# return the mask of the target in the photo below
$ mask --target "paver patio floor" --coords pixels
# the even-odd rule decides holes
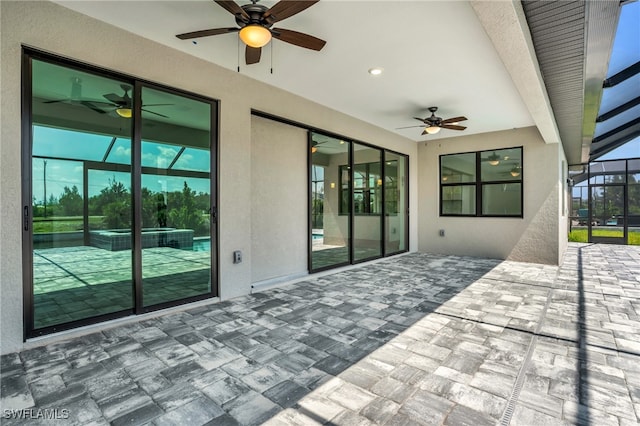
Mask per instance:
[[[3,356],[0,363],[2,424],[22,424],[24,420],[10,419],[11,410],[30,409],[28,415],[67,414],[64,424],[310,425],[315,424],[355,425],[576,424],[611,425],[639,423],[640,417],[640,247],[571,244],[561,267],[477,258],[411,253],[244,297],[173,313]],[[57,424],[50,420],[32,420],[30,424]]]

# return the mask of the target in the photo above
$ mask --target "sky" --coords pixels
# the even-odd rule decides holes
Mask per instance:
[[[636,137],[636,138],[598,158],[597,161],[606,160],[618,159],[635,158],[640,158],[640,137]]]
[[[625,4],[622,8],[617,30],[609,63],[607,77],[610,77],[627,68],[640,60],[640,1],[636,1]],[[598,158],[597,160],[604,160],[630,158],[640,158],[640,137],[637,137],[622,146]],[[640,94],[640,89],[636,87],[635,93],[627,93],[622,95],[625,101],[632,97]],[[635,107],[630,112],[635,114],[624,117],[628,119],[638,118],[638,111],[640,111],[640,107]],[[608,111],[600,111],[601,114]]]
[[[101,162],[111,142],[111,137],[38,126],[34,126],[34,135],[32,179],[32,193],[38,204],[44,199],[45,185],[45,160],[46,162],[46,184],[47,200],[52,194],[58,199],[66,187],[78,186],[79,193],[83,193],[83,162],[78,160],[87,160]],[[185,181],[197,193],[210,191],[208,179],[185,178],[156,175],[142,175],[142,186],[156,192],[166,192],[181,191]],[[169,166],[180,150],[180,146],[142,141],[142,165],[146,167],[155,167],[163,169]],[[95,170],[89,172],[89,197],[96,195],[104,188],[108,187],[113,179],[130,188],[131,180],[129,173]],[[202,171],[209,171],[209,158],[208,151],[194,148],[186,148],[172,169]],[[130,140],[119,138],[115,142],[107,159],[110,163],[130,164],[131,160]],[[43,159],[34,156],[65,158],[72,160]]]

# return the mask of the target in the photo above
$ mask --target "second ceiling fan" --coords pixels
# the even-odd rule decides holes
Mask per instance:
[[[272,37],[291,44],[313,50],[320,51],[327,42],[310,35],[282,28],[272,28],[273,24],[301,12],[318,2],[320,0],[299,1],[281,0],[271,8],[258,4],[258,0],[251,0],[252,4],[239,5],[233,1],[227,0],[213,0],[219,5],[235,16],[238,27],[217,28],[184,33],[175,36],[183,40],[237,32],[241,40],[246,44],[245,59],[247,65],[258,63],[260,60],[262,47],[269,43]]]
[[[459,122],[467,120],[467,118],[463,116],[455,117],[447,119],[443,119],[434,115],[437,110],[437,107],[429,107],[428,109],[431,113],[431,117],[424,118],[412,117],[415,119],[423,122],[423,125],[411,126],[397,128],[400,129],[418,127],[425,127],[422,135],[429,134],[436,134],[442,129],[457,130],[461,131],[466,129],[466,127],[458,125]]]

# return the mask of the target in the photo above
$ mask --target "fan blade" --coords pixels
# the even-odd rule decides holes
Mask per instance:
[[[320,51],[325,45],[326,41],[320,39],[313,36],[295,31],[279,28],[274,28],[272,33],[274,38],[298,46],[316,51]]]
[[[214,0],[216,3],[232,14],[236,16],[240,16],[246,22],[250,20],[249,16],[238,4],[233,1],[225,0]]]
[[[113,93],[109,93],[111,94],[107,94],[103,95],[104,98],[117,105],[124,104],[126,104],[126,100],[121,96],[117,95]]]
[[[304,1],[289,1],[281,0],[263,14],[263,18],[270,24],[280,21],[296,14],[308,8],[318,2],[320,0]]]
[[[260,61],[261,53],[261,48],[255,48],[248,46],[246,46],[245,55],[245,60],[247,65],[249,65],[257,63]]]
[[[441,124],[439,127],[446,129],[455,130],[464,130],[467,128],[464,126],[455,125],[445,124]]]
[[[467,120],[467,118],[463,116],[459,116],[461,117],[448,118],[450,119],[442,120],[442,122],[440,123],[445,124],[456,123],[458,122]]]
[[[204,30],[197,31],[176,35],[176,37],[182,40],[197,38],[210,36],[230,33],[239,31],[239,28],[233,27],[228,27],[226,28],[219,28]]]
[[[47,104],[63,102],[67,101],[71,101],[71,99],[60,99],[58,100],[54,100],[44,101],[43,103]]]
[[[416,117],[413,117],[413,118],[422,122],[426,124],[427,123],[427,119],[426,118],[424,119]]]
[[[98,113],[103,114],[107,113],[107,111],[102,110],[97,107],[92,103],[88,101],[81,101],[81,104]]]
[[[416,128],[420,127],[422,128],[426,126],[423,125],[419,125],[415,126],[409,126],[397,128],[395,128],[396,130],[403,129],[412,128]]]
[[[158,113],[142,108],[142,111],[144,111],[148,113],[163,117],[164,118],[169,118],[168,116]]]

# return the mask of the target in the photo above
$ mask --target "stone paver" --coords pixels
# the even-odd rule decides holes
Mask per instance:
[[[65,424],[310,425],[314,424],[359,425],[428,425],[634,424],[640,422],[640,247],[571,244],[560,267],[476,258],[422,254],[408,254],[236,299],[154,318],[0,357],[1,424],[24,424],[24,415],[41,417],[29,420],[34,424],[48,424],[44,416],[65,417]]]

